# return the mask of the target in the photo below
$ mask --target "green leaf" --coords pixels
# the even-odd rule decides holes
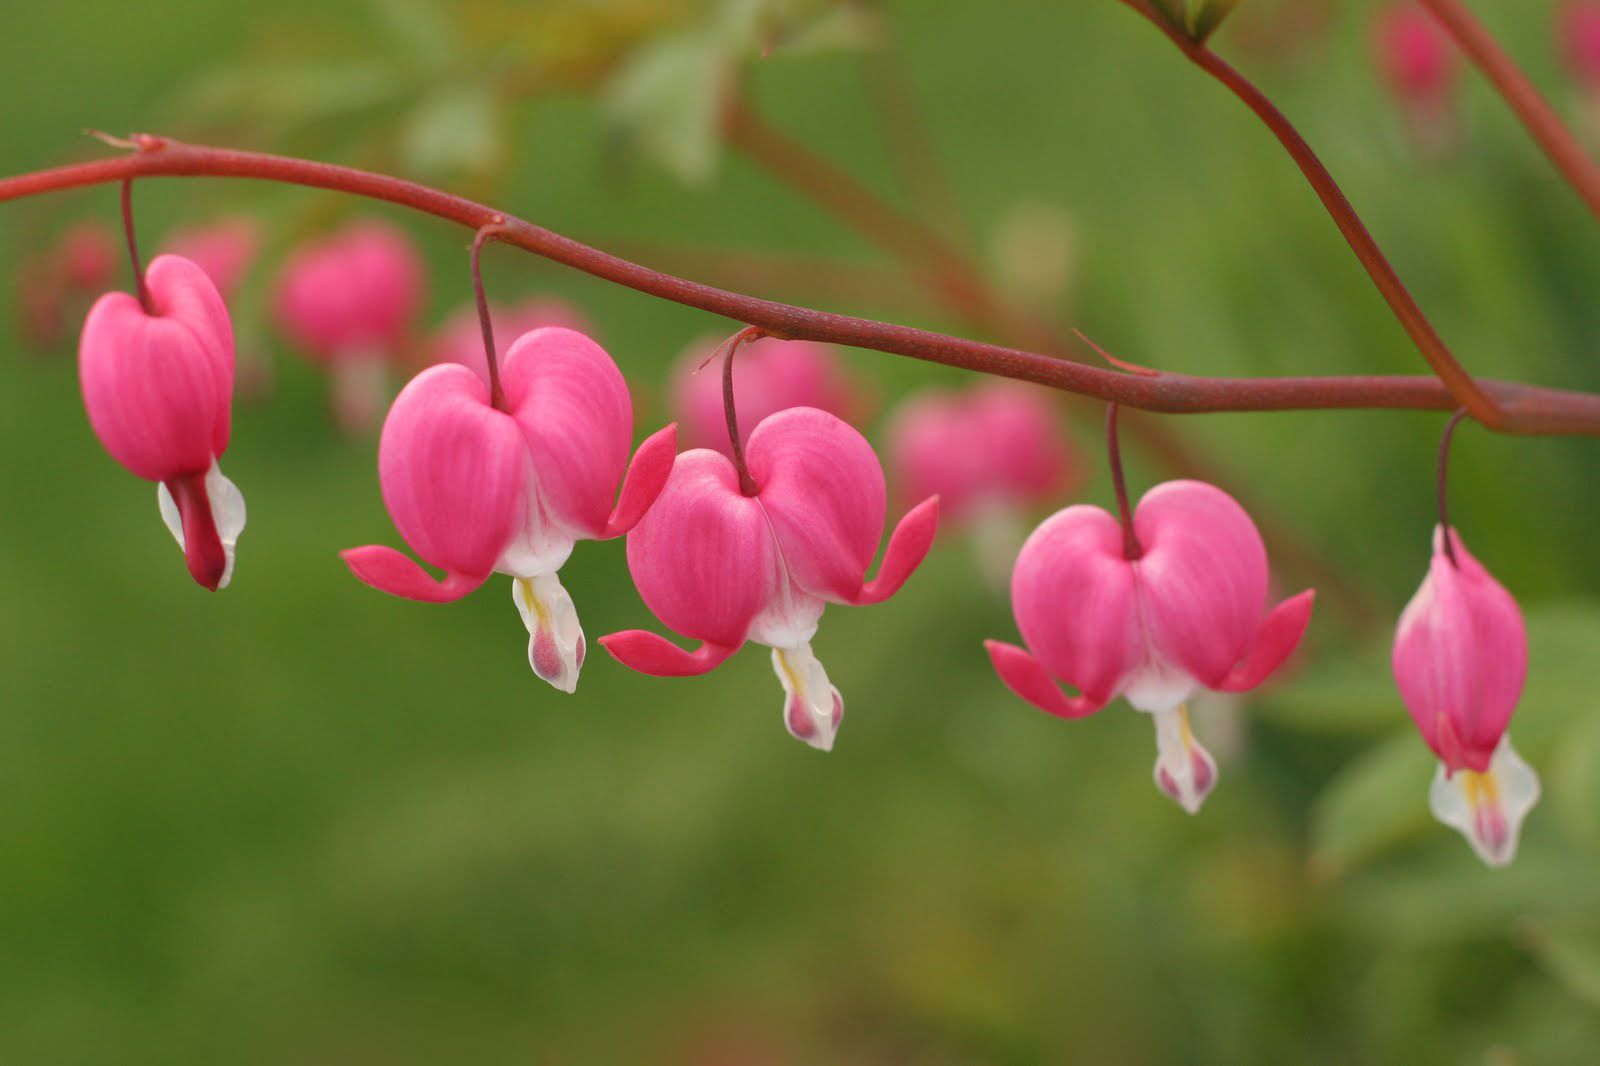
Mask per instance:
[[[1260,713],[1286,725],[1309,731],[1346,735],[1367,735],[1384,732],[1409,720],[1392,676],[1387,645],[1373,645],[1357,653],[1316,661],[1299,674],[1277,686],[1267,689],[1254,701]]]
[[[1528,919],[1517,927],[1518,941],[1538,960],[1547,973],[1571,993],[1592,1008],[1600,1010],[1600,939],[1592,929],[1578,929],[1547,925]]]
[[[367,0],[390,40],[416,64],[425,69],[436,70],[444,69],[461,56],[464,50],[449,8],[434,0]]]
[[[1436,761],[1421,739],[1408,730],[1372,747],[1343,769],[1318,798],[1311,819],[1310,862],[1314,876],[1327,880],[1338,878],[1424,829],[1431,821],[1428,806],[1428,790]]]
[[[703,31],[654,41],[631,54],[613,82],[606,100],[606,112],[626,143],[686,183],[705,184],[715,172],[720,150],[719,122],[724,93],[731,80],[731,68],[722,39]]]
[[[314,121],[361,112],[393,100],[405,87],[404,79],[386,63],[361,62],[236,65],[199,78],[182,93],[176,105],[187,115],[202,119],[263,120],[297,128]]]
[[[425,175],[448,174],[462,171],[485,172],[494,169],[501,157],[498,102],[486,87],[477,85],[448,86],[425,98],[406,120],[400,135],[400,148],[403,159],[409,169]]]

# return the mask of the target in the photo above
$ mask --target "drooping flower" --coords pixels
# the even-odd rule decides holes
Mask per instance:
[[[118,250],[117,238],[108,225],[97,219],[85,219],[75,223],[62,234],[56,251],[63,280],[69,285],[85,292],[96,292],[111,284],[116,269]]]
[[[1600,4],[1592,0],[1574,0],[1562,6],[1557,24],[1561,51],[1571,75],[1590,93],[1600,93]]]
[[[864,416],[868,403],[860,386],[846,375],[832,346],[814,342],[766,338],[745,342],[739,353],[740,378],[737,420],[741,439],[748,440],[755,426],[771,414],[793,407],[813,407],[848,421]],[[676,416],[682,426],[685,448],[707,448],[730,454],[720,374],[698,371],[716,353],[720,341],[701,341],[686,349],[671,372],[670,393]]]
[[[401,536],[423,560],[446,572],[439,582],[408,557],[389,547],[367,546],[344,551],[343,557],[357,578],[387,593],[424,602],[450,602],[468,594],[497,572],[511,576],[513,598],[530,633],[529,662],[537,675],[562,691],[574,692],[587,648],[574,606],[557,575],[578,540],[615,538],[633,528],[667,482],[676,446],[676,428],[670,425],[647,439],[629,461],[634,416],[626,382],[610,356],[590,339],[572,330],[544,327],[514,341],[501,372],[506,409],[493,406],[488,386],[470,370],[451,362],[423,370],[400,392],[384,424],[379,447],[379,473],[384,502]]]
[[[1460,75],[1460,58],[1454,46],[1429,13],[1412,3],[1399,3],[1381,9],[1374,17],[1372,40],[1375,60],[1382,83],[1403,113],[1417,145],[1427,154],[1437,154],[1447,149],[1455,135],[1454,98]]]
[[[891,536],[876,579],[865,578],[882,536],[886,514],[886,488],[881,467],[869,443],[845,421],[818,409],[799,406],[768,416],[750,434],[747,451],[752,493],[744,493],[736,465],[720,452],[699,448],[679,455],[659,499],[627,538],[629,569],[646,605],[669,628],[702,644],[691,653],[652,632],[636,630],[602,636],[600,643],[623,665],[653,676],[688,676],[710,672],[750,640],[771,647],[773,666],[784,689],[783,720],[790,733],[817,749],[830,750],[843,715],[843,700],[810,646],[827,603],[858,605],[882,602],[894,594],[925,557],[937,528],[938,499],[926,500],[904,516]]]
[[[236,543],[246,521],[244,500],[235,485],[221,473],[219,462],[229,443],[234,367],[233,335],[228,312],[214,285],[199,267],[186,259],[164,254],[151,263],[144,279],[150,303],[148,311],[134,295],[118,292],[104,294],[90,310],[80,341],[80,378],[90,424],[110,455],[135,475],[158,483],[158,503],[162,517],[185,553],[189,571],[198,583],[215,591],[231,580]]]
[[[497,341],[497,358],[504,359],[507,344],[499,338],[515,338],[542,327],[560,327],[592,336],[594,331],[586,316],[576,308],[562,300],[551,298],[533,298],[511,305],[491,305],[490,311],[494,335]],[[469,303],[451,313],[434,335],[430,348],[430,363],[458,363],[471,369],[487,382],[489,374],[477,308]]]
[[[221,219],[206,225],[181,229],[169,235],[166,245],[169,252],[188,258],[203,269],[226,299],[237,291],[256,255],[260,244],[259,228],[253,219],[246,216],[234,216]]]
[[[285,264],[276,293],[275,316],[281,330],[302,352],[329,370],[333,378],[333,409],[337,423],[349,432],[361,432],[375,423],[381,412],[388,364],[400,359],[423,296],[424,270],[419,253],[404,232],[384,222],[358,220],[323,240],[302,246]]]
[[[1430,791],[1430,806],[1437,819],[1462,833],[1485,863],[1500,867],[1514,858],[1522,822],[1540,795],[1538,776],[1513,749],[1506,731],[1526,679],[1528,651],[1524,621],[1515,600],[1466,549],[1457,532],[1436,527],[1429,573],[1399,619],[1393,650],[1393,670],[1403,700],[1424,739],[1441,761]]]
[[[1027,649],[998,641],[985,642],[993,664],[1004,683],[1019,696],[1058,718],[1079,718],[1094,713],[1118,696],[1155,718],[1158,753],[1154,773],[1157,786],[1189,812],[1196,812],[1216,781],[1216,763],[1191,733],[1185,703],[1196,691],[1248,692],[1274,674],[1299,644],[1309,622],[1314,594],[1307,590],[1267,611],[1268,569],[1265,549],[1254,523],[1233,497],[1207,483],[1179,480],[1156,486],[1142,498],[1131,520],[1138,551],[1131,553],[1117,519],[1099,507],[1078,504],[1058,512],[1038,527],[1023,546],[1011,580],[1013,611]],[[1058,683],[1077,688],[1079,695],[1067,696]]]
[[[1022,538],[1023,519],[1030,509],[1065,495],[1082,481],[1083,471],[1050,401],[1035,387],[1004,381],[981,384],[959,392],[930,389],[911,395],[891,415],[888,431],[889,466],[898,497],[910,501],[938,494],[945,524],[968,528],[975,538],[983,568],[1002,587]]]

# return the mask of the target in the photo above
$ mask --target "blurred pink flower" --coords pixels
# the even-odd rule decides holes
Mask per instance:
[[[511,343],[524,334],[542,327],[556,327],[569,329],[592,336],[594,331],[586,316],[577,308],[560,299],[535,297],[511,305],[491,304],[490,310],[498,356],[504,357]],[[429,345],[430,363],[458,363],[471,369],[487,382],[488,374],[481,327],[475,304],[470,303],[460,306],[448,316],[435,333]]]
[[[886,490],[881,467],[869,443],[847,423],[824,411],[801,406],[766,417],[748,438],[748,466],[757,489],[746,497],[732,460],[706,448],[680,454],[661,496],[628,538],[628,566],[645,604],[668,627],[703,644],[691,654],[651,631],[635,630],[611,634],[599,640],[611,655],[631,669],[655,676],[689,676],[712,671],[750,640],[772,647],[772,664],[785,691],[782,719],[790,733],[816,749],[830,750],[843,715],[843,700],[810,647],[826,603],[858,605],[882,602],[894,594],[925,557],[937,527],[938,500],[930,498],[908,513],[893,532],[875,580],[865,578],[881,539],[886,515]]]
[[[1600,92],[1600,4],[1592,0],[1575,0],[1562,6],[1557,23],[1558,43],[1570,73],[1589,92]]]
[[[231,216],[206,225],[179,229],[168,236],[166,247],[169,252],[190,259],[204,270],[225,298],[231,297],[237,290],[259,250],[260,238],[259,228],[254,220],[246,216]]]
[[[1373,18],[1372,38],[1374,55],[1381,80],[1406,117],[1411,132],[1424,152],[1436,153],[1448,147],[1455,134],[1453,103],[1460,76],[1460,55],[1447,35],[1428,12],[1409,2],[1382,7]]]
[[[104,222],[92,218],[77,221],[63,233],[57,245],[56,254],[63,280],[70,286],[86,292],[98,292],[113,283],[118,267],[119,247],[117,234]]]
[[[672,466],[676,444],[675,427],[668,426],[645,441],[629,461],[634,416],[626,383],[610,356],[589,338],[570,330],[549,327],[525,334],[512,344],[501,373],[507,409],[493,407],[486,383],[461,365],[441,364],[422,371],[401,391],[385,421],[379,447],[379,476],[385,504],[401,536],[423,560],[446,571],[441,582],[397,550],[380,546],[357,547],[341,553],[356,578],[393,595],[428,602],[448,602],[467,595],[497,571],[512,576],[512,595],[530,635],[528,659],[535,674],[563,692],[575,691],[586,648],[576,610],[558,575],[578,540],[612,538],[630,530],[659,494]]]
[[[1506,730],[1525,683],[1528,656],[1526,630],[1516,601],[1465,548],[1456,532],[1436,527],[1429,573],[1399,620],[1393,648],[1393,669],[1402,699],[1427,744],[1441,760],[1430,794],[1430,806],[1437,819],[1465,835],[1484,862],[1497,867],[1510,862],[1516,851],[1521,823],[1540,795],[1537,775],[1511,746]],[[1454,560],[1446,552],[1445,536],[1450,536]]]
[[[404,231],[380,221],[351,222],[329,237],[301,246],[284,265],[277,289],[275,311],[280,330],[307,356],[331,369],[333,376],[333,409],[336,422],[348,432],[364,432],[377,422],[385,398],[386,364],[400,360],[423,297],[424,270],[420,254]]]
[[[1012,608],[1027,649],[992,640],[985,643],[996,671],[1014,693],[1050,714],[1069,719],[1091,715],[1119,695],[1135,708],[1154,715],[1158,750],[1154,773],[1157,786],[1190,813],[1197,811],[1216,781],[1216,764],[1191,733],[1185,703],[1200,689],[1240,693],[1255,688],[1277,671],[1299,644],[1310,621],[1314,593],[1306,591],[1267,611],[1268,569],[1264,545],[1252,520],[1232,497],[1212,485],[1195,481],[1173,481],[1154,487],[1142,498],[1131,520],[1142,554],[1129,558],[1119,520],[1098,506],[1076,505],[1060,511],[1038,527],[1021,550],[1012,578]],[[1058,681],[1078,689],[1077,697],[1064,694]]]
[[[771,414],[793,407],[812,407],[851,422],[866,416],[870,405],[863,389],[845,373],[831,344],[765,338],[745,343],[738,352],[739,398],[737,414],[741,439],[748,440],[755,427]],[[691,344],[675,365],[670,380],[671,400],[688,448],[709,448],[727,455],[730,447],[723,404],[722,377],[713,366],[699,373],[700,366],[718,350],[720,339]]]
[[[94,304],[85,323],[80,344],[80,379],[91,427],[112,457],[135,475],[158,483],[158,505],[163,518],[184,552],[191,576],[202,586],[216,591],[231,581],[235,545],[245,523],[245,504],[236,486],[221,473],[218,462],[229,442],[234,368],[233,334],[227,309],[211,281],[195,263],[164,254],[151,263],[145,277],[151,306],[148,312],[136,297],[119,291],[105,294]]]

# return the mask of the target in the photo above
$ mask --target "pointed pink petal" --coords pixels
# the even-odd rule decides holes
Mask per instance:
[[[1459,568],[1444,555],[1442,534],[1436,530],[1434,551],[1428,575],[1398,621],[1391,662],[1402,699],[1429,746],[1454,770],[1464,768],[1482,772],[1488,765],[1520,698],[1527,671],[1527,638],[1521,612],[1512,596],[1469,553],[1456,535],[1453,540]],[[1450,728],[1446,736],[1438,726],[1446,721]]]
[[[1001,641],[987,640],[985,646],[995,670],[1007,687],[1020,697],[1052,715],[1068,719],[1085,717],[1101,709],[1107,702],[1105,698],[1069,697],[1064,694],[1055,680],[1040,662],[1025,649]]]
[[[1266,609],[1268,572],[1265,548],[1253,521],[1232,497],[1214,486],[1198,481],[1172,481],[1153,488],[1141,500],[1135,512],[1134,525],[1145,552],[1138,565],[1146,610],[1145,626],[1158,652],[1209,688],[1217,688],[1254,646]]]
[[[600,645],[619,662],[633,670],[652,676],[663,677],[697,676],[713,670],[738,650],[738,645],[728,646],[705,642],[693,652],[685,651],[658,634],[641,630],[631,630],[606,635],[599,638]]]
[[[883,471],[869,443],[854,428],[831,414],[812,408],[791,408],[766,418],[751,435],[747,448],[750,470],[760,490],[759,497],[780,543],[790,576],[800,588],[828,601],[850,603],[859,594],[866,572],[878,548],[885,520],[886,492]]]
[[[448,572],[487,575],[525,520],[528,467],[526,448],[515,420],[490,406],[486,386],[467,368],[452,363],[425,369],[402,390],[385,420],[379,448],[379,471],[384,500],[399,533],[423,560]]]
[[[489,577],[488,572],[476,577],[450,571],[442,582],[435,579],[408,557],[389,547],[372,545],[342,551],[341,556],[355,577],[377,589],[399,597],[430,603],[452,602],[465,596],[481,585]]]
[[[1142,660],[1145,648],[1138,618],[1134,569],[1123,557],[1122,531],[1116,520],[1100,507],[1077,505],[1058,512],[1039,526],[1023,546],[1012,575],[1011,590],[1013,612],[1025,644],[1053,676],[1102,702],[1109,700],[1128,673]]]
[[[610,539],[630,531],[655,502],[669,477],[676,457],[677,441],[677,427],[675,423],[663,428],[645,440],[635,453],[623,481],[619,500],[605,526],[601,539]]]
[[[596,342],[572,330],[549,326],[526,333],[511,344],[502,369],[507,402],[528,444],[545,508],[557,523],[592,539],[604,536],[628,464],[633,432],[633,415],[627,384],[611,357]]]
[[[932,545],[938,526],[940,499],[935,496],[924,501],[905,515],[892,533],[876,578],[863,585],[851,602],[858,605],[881,603],[894,595],[925,558]]]
[[[778,550],[759,500],[742,496],[732,462],[715,451],[697,449],[678,455],[663,491],[626,539],[629,570],[646,605],[667,627],[691,638],[731,647],[742,644],[753,621],[780,592]]]
[[[1299,645],[1309,625],[1315,594],[1315,590],[1306,590],[1280,604],[1269,613],[1248,658],[1234,668],[1218,687],[1223,691],[1240,692],[1254,689],[1275,673]]]

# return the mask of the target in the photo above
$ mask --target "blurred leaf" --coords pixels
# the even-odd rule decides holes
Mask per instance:
[[[1190,32],[1194,40],[1203,42],[1209,38],[1238,5],[1241,0],[1202,0],[1190,21]]]
[[[1387,647],[1372,645],[1356,653],[1319,660],[1279,687],[1266,691],[1258,701],[1259,710],[1274,720],[1301,729],[1342,734],[1371,734],[1385,731],[1409,720],[1392,678]]]
[[[774,48],[783,55],[798,57],[865,50],[878,45],[883,36],[884,28],[880,14],[863,6],[847,3],[832,7],[816,17],[779,34]]]
[[[235,65],[222,68],[198,78],[178,97],[177,106],[185,114],[207,120],[266,121],[292,129],[314,121],[359,112],[390,101],[405,89],[405,81],[394,68],[380,62],[362,62]]]
[[[1427,796],[1435,759],[1420,738],[1408,731],[1374,746],[1340,772],[1318,798],[1311,816],[1311,864],[1314,874],[1323,880],[1340,877],[1430,824]]]
[[[1550,926],[1530,920],[1517,927],[1518,939],[1539,961],[1545,970],[1566,989],[1594,1009],[1600,1010],[1600,938],[1592,931]]]
[[[456,23],[449,8],[434,0],[368,0],[389,40],[405,51],[410,59],[426,69],[439,70],[448,66],[462,55],[463,49]]]
[[[632,53],[611,85],[606,104],[608,115],[630,145],[688,184],[699,185],[709,181],[718,163],[720,142],[719,123],[723,95],[732,75],[724,44],[718,35],[704,31],[657,40]]]
[[[1596,694],[1600,692],[1600,607],[1589,603],[1541,605],[1525,611],[1529,642],[1529,671],[1527,685],[1512,724],[1513,735],[1531,751],[1549,750],[1556,745],[1564,745],[1573,728],[1587,725],[1600,705]]]
[[[499,132],[499,105],[492,93],[482,85],[459,85],[447,87],[425,98],[406,120],[400,135],[402,157],[409,169],[422,174],[446,174],[459,171],[488,172],[496,166],[502,154]]]
[[[1552,759],[1547,779],[1550,806],[1570,835],[1592,846],[1600,845],[1600,716],[1585,720],[1571,731]]]

